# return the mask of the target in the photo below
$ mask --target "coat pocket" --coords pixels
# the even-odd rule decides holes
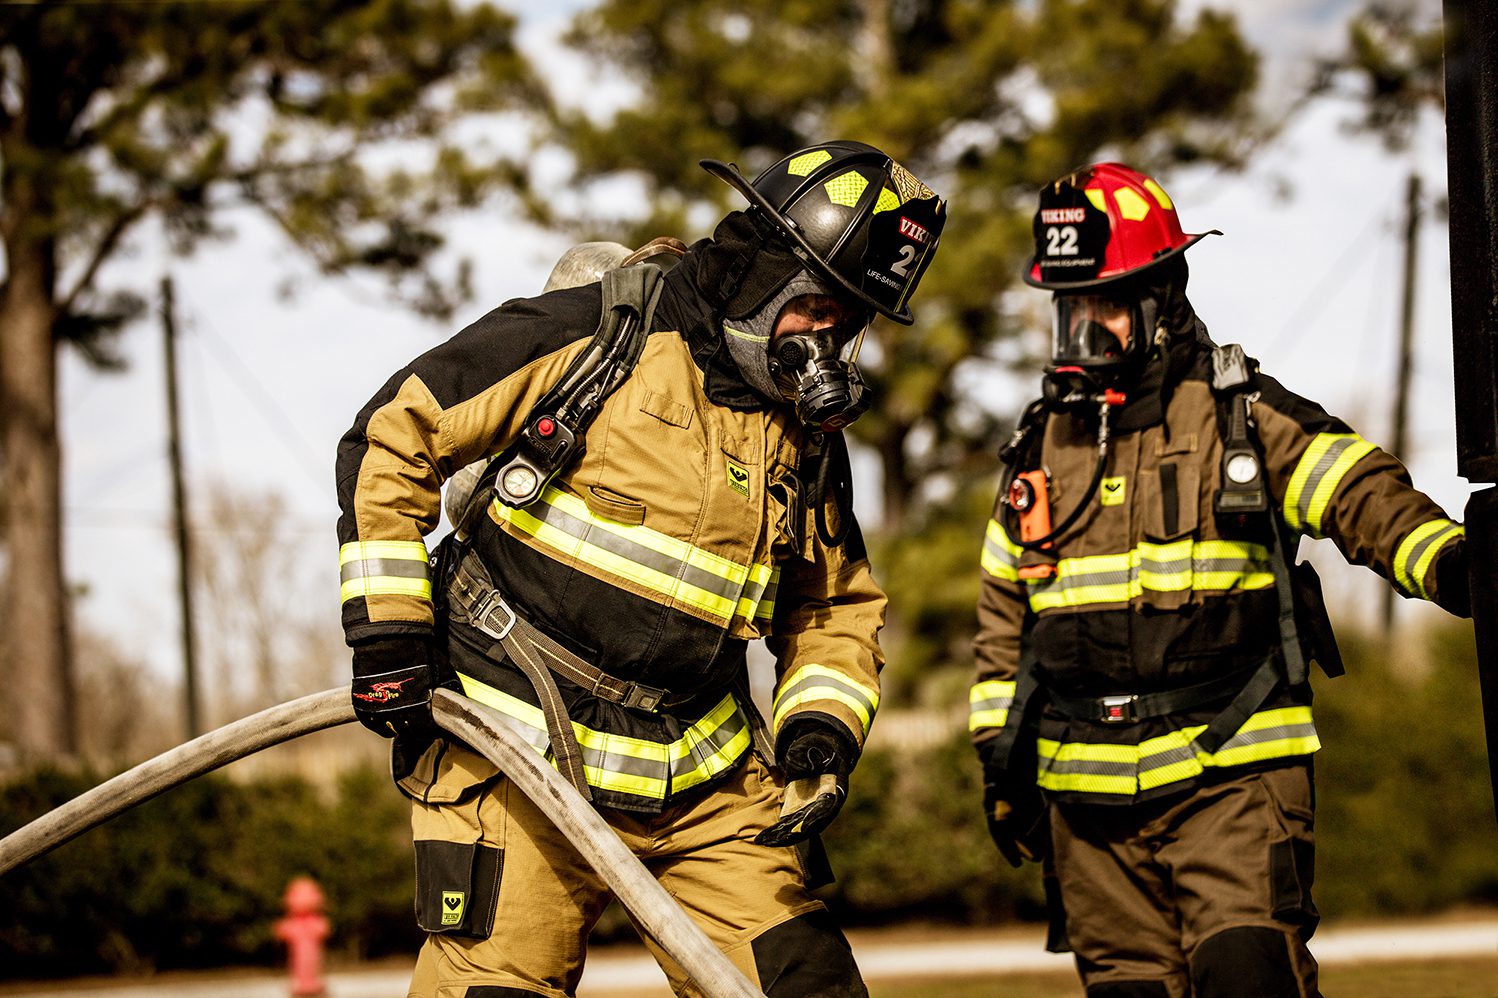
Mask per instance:
[[[1142,517],[1143,542],[1138,550],[1140,597],[1143,606],[1157,610],[1176,610],[1190,602],[1193,590],[1195,545],[1199,523],[1199,471],[1194,465],[1178,462],[1166,462],[1155,468],[1141,470],[1138,477],[1139,493],[1137,501]]]
[[[412,827],[416,873],[415,912],[417,923],[424,931],[485,939],[493,928],[504,858],[504,807],[494,798],[508,787],[492,763],[463,747],[438,741],[418,762],[411,775],[398,784],[413,801]]]
[[[1199,526],[1200,474],[1195,464],[1180,462],[1166,462],[1153,469],[1141,469],[1138,476],[1144,537],[1148,540],[1159,542],[1170,541],[1195,534]]]
[[[587,487],[581,495],[590,512],[605,519],[629,525],[639,525],[644,523],[646,512],[645,504],[601,485],[593,485]]]

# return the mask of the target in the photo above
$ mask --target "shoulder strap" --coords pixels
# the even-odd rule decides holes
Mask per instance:
[[[518,437],[489,463],[455,523],[460,532],[466,533],[477,515],[495,498],[518,509],[534,501],[547,484],[585,451],[585,433],[610,395],[630,376],[643,351],[661,290],[662,269],[654,264],[642,263],[606,271],[601,279],[602,309],[598,328],[590,342],[527,416]]]

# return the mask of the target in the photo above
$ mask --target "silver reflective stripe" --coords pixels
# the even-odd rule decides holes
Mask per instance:
[[[593,529],[591,524],[560,509],[543,498],[528,510],[537,519],[567,534],[629,561],[669,576],[674,576],[693,586],[726,599],[737,599],[743,589],[743,585],[630,541],[610,531]]]
[[[426,562],[407,559],[372,558],[346,562],[340,569],[340,581],[345,582],[362,578],[385,577],[397,577],[423,579],[428,577],[428,566]]]
[[[1112,761],[1077,759],[1066,760],[1041,755],[1040,768],[1042,772],[1069,775],[1113,776],[1134,778],[1137,766],[1133,761]]]

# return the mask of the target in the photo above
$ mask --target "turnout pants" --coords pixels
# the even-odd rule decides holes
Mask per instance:
[[[1313,869],[1313,788],[1308,763],[1231,776],[1164,800],[1126,806],[1059,804],[1051,808],[1054,856],[1069,939],[1088,998],[1317,998],[1317,964],[1306,947],[1319,918],[1310,895]]]
[[[400,786],[413,797],[413,832],[417,863],[417,918],[426,933],[409,993],[410,998],[515,998],[573,995],[582,973],[588,936],[612,896],[601,879],[519,788],[466,748],[438,742]],[[798,849],[755,846],[753,836],[778,818],[783,786],[752,752],[730,777],[653,816],[602,808],[598,811],[687,913],[747,977],[770,996],[867,996],[851,952],[824,905],[809,895]],[[678,995],[703,994],[654,941],[644,939]]]

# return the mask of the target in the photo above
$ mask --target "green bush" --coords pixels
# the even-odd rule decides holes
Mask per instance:
[[[281,897],[291,877],[307,873],[323,885],[335,931],[333,944],[360,956],[415,949],[417,935],[410,916],[412,880],[406,807],[382,774],[361,771],[344,778],[328,801],[300,779],[239,783],[212,776],[197,779],[134,809],[0,879],[0,949],[7,953],[0,976],[27,977],[125,972],[276,961],[281,957],[271,926],[283,912]],[[9,832],[101,781],[94,775],[41,770],[0,790],[0,832]]]

